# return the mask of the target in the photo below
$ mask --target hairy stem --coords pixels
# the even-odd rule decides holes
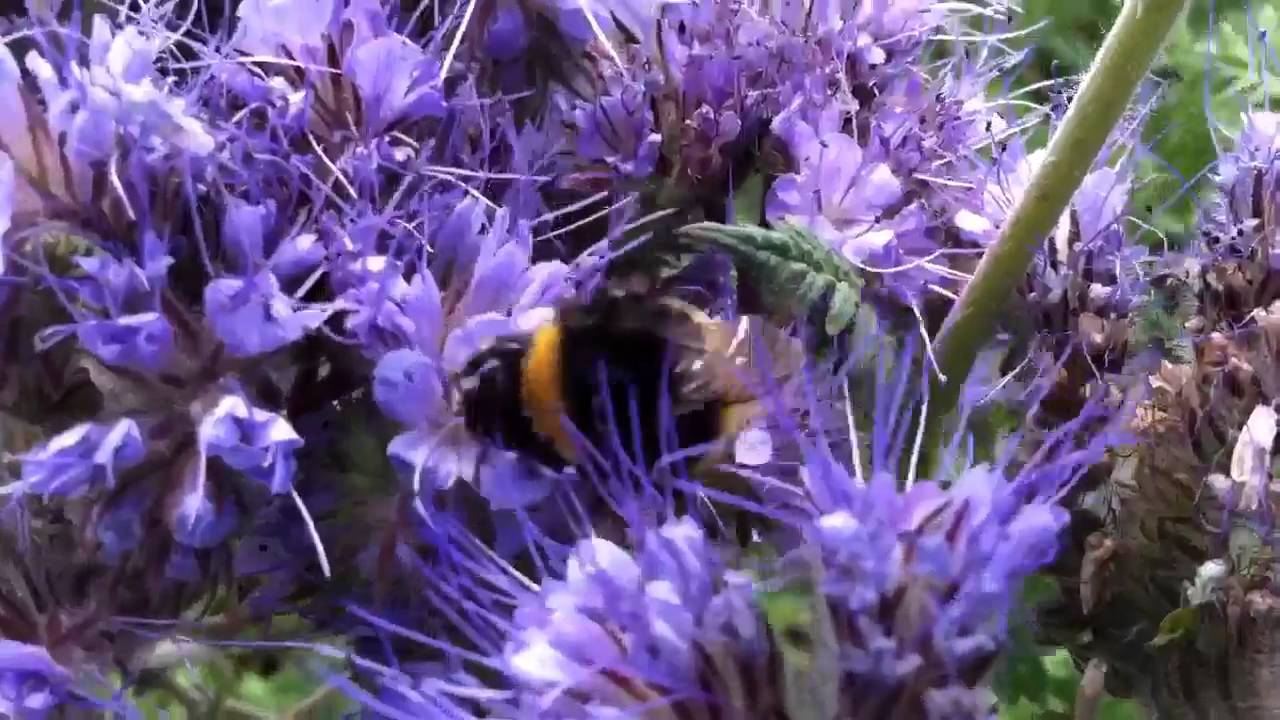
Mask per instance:
[[[992,338],[996,323],[1012,293],[1025,276],[1040,240],[1051,232],[1112,131],[1169,34],[1189,6],[1191,0],[1126,0],[1059,128],[1049,143],[1046,158],[1031,180],[1024,195],[1011,212],[996,242],[986,251],[974,275],[948,315],[937,339],[936,353],[944,381],[935,379],[927,447],[935,447],[941,421],[949,414],[980,349]]]

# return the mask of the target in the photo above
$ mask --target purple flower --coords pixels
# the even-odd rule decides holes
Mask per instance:
[[[12,718],[45,718],[65,698],[72,680],[71,673],[55,661],[44,647],[0,638],[0,713]]]
[[[46,350],[74,333],[82,346],[108,365],[150,372],[166,369],[173,357],[175,334],[168,320],[158,310],[160,292],[165,283],[165,274],[172,262],[170,257],[157,253],[140,266],[131,259],[118,260],[107,255],[74,258],[86,277],[63,283],[68,289],[63,297],[75,298],[80,302],[68,305],[72,313],[84,317],[78,322],[48,326],[38,333],[35,347]]]
[[[399,120],[413,121],[426,116],[442,116],[446,109],[444,97],[438,85],[439,63],[406,39],[396,34],[370,40],[354,48],[347,56],[344,68],[347,75],[360,91],[366,129],[371,134],[381,133],[390,125]]]
[[[244,357],[268,353],[295,342],[324,322],[331,312],[328,308],[315,306],[305,307],[282,292],[278,281],[273,273],[265,270],[247,278],[231,277],[214,279],[206,286],[204,294],[204,308],[213,331],[233,356]]]
[[[343,3],[332,0],[248,0],[237,7],[238,26],[233,43],[237,49],[249,54],[274,56],[285,50],[296,59],[310,60],[318,57],[326,35],[337,21]]]
[[[286,284],[309,275],[321,266],[326,257],[327,249],[315,232],[298,232],[278,241],[273,231],[277,218],[275,201],[268,201],[258,204],[250,203],[229,196],[223,215],[221,238],[221,246],[224,252],[224,267],[230,272],[245,276],[251,276],[268,268],[278,281]]]
[[[852,260],[861,260],[883,249],[892,239],[892,235],[874,231],[880,214],[902,197],[902,185],[885,163],[864,161],[864,152],[853,138],[841,133],[829,133],[802,145],[798,164],[801,171],[779,177],[771,187],[766,204],[766,217],[772,222],[784,222],[808,228],[820,239],[831,245]]]
[[[611,80],[609,91],[593,104],[580,104],[573,112],[577,143],[577,153],[584,161],[604,161],[613,171],[626,178],[643,178],[653,171],[658,160],[661,138],[654,128],[649,97],[641,85],[620,80]]]
[[[752,586],[725,570],[701,528],[691,518],[681,518],[647,532],[640,551],[636,555],[602,538],[582,540],[570,556],[562,579],[545,581],[540,593],[527,599],[515,612],[516,631],[504,654],[524,712],[552,713],[557,716],[579,718],[628,715],[647,707],[707,708],[735,698],[732,693],[716,694],[718,683],[740,681],[720,675],[718,662],[737,658],[762,670],[767,654],[751,655],[764,649],[765,631],[753,615]],[[744,706],[718,708],[730,714],[748,712]]]
[[[118,315],[156,309],[159,293],[164,286],[166,273],[173,261],[168,255],[157,252],[145,258],[142,266],[130,258],[118,259],[108,255],[100,255],[74,258],[76,263],[87,277],[75,283],[76,292],[87,302],[102,309],[105,314]]]
[[[296,464],[294,452],[303,445],[303,440],[283,416],[251,406],[240,394],[226,394],[221,396],[213,407],[200,418],[197,431],[199,447],[208,457],[221,459],[229,467],[267,486],[274,495],[290,491]]]
[[[222,219],[222,247],[226,255],[226,264],[229,271],[251,275],[259,269],[258,265],[265,256],[267,236],[275,219],[275,203],[252,204],[230,196],[226,201]]]
[[[428,335],[442,331],[443,320],[438,290],[433,281],[415,278],[412,284],[403,279],[400,263],[385,257],[368,257],[358,268],[350,268],[339,280],[352,286],[342,293],[338,306],[346,311],[343,321],[344,328],[360,345],[361,351],[376,358],[390,349],[412,342],[416,334]],[[406,308],[410,303],[423,308],[423,316],[411,317]]]
[[[13,160],[5,152],[0,152],[0,275],[5,274],[6,262],[6,246],[3,240],[4,236],[11,227],[16,195],[15,172]]]
[[[116,139],[122,135],[129,138],[139,149],[156,150],[178,149],[193,157],[210,155],[217,143],[205,125],[189,113],[185,99],[170,95],[155,72],[154,65],[161,39],[144,37],[139,29],[131,26],[115,32],[106,16],[96,15],[93,21],[86,66],[71,61],[61,72],[46,58],[34,52],[26,57],[26,66],[39,84],[49,111],[48,120],[54,131],[68,133],[68,152],[72,159],[83,164],[110,158],[116,150]]]
[[[387,448],[394,465],[414,489],[446,489],[459,479],[472,482],[482,464],[479,440],[469,435],[445,394],[446,377],[459,372],[473,354],[499,336],[529,331],[548,318],[549,306],[567,293],[568,267],[559,261],[532,263],[528,223],[514,219],[503,209],[487,220],[482,208],[468,201],[450,209],[435,237],[439,238],[429,266],[406,281],[398,263],[385,258],[370,259],[365,269],[348,268],[352,288],[343,295],[345,306],[354,308],[346,318],[348,331],[363,335],[364,352],[381,355],[374,373],[374,397],[385,414],[410,428],[393,439]],[[495,492],[537,481],[508,467],[503,472],[504,482],[485,484],[487,490]],[[521,497],[539,497],[546,492],[523,488]],[[509,495],[491,500],[505,507],[512,499]]]
[[[159,371],[168,366],[174,349],[173,331],[167,320],[159,313],[147,312],[133,315],[126,315],[110,320],[93,320],[67,325],[50,326],[39,332],[37,347],[48,348],[73,332],[81,345],[107,365],[149,372]]]
[[[139,464],[145,452],[142,435],[137,424],[131,419],[121,419],[111,423],[82,423],[53,437],[45,443],[22,455],[21,484],[17,487],[21,492],[47,496],[56,495],[74,498],[102,488],[112,488],[116,486],[118,472]]]

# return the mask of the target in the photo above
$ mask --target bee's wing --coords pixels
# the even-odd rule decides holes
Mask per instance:
[[[671,301],[683,305],[682,309],[693,322],[676,325],[672,330],[673,340],[682,351],[678,354],[675,373],[679,386],[679,396],[692,403],[715,399],[730,404],[753,402],[771,386],[780,387],[800,371],[804,360],[803,348],[800,341],[759,316],[745,316],[732,320],[714,320],[692,305]]]

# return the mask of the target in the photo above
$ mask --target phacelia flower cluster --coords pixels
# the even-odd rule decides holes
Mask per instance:
[[[678,226],[703,221],[792,228],[865,279],[866,304],[929,334],[997,232],[1038,161],[1023,135],[1048,115],[1037,108],[1019,117],[988,91],[1020,61],[996,38],[1009,24],[1003,3],[644,3],[481,0],[428,6],[358,0],[243,0],[225,8],[56,4],[0,25],[0,513],[0,712],[27,717],[68,704],[128,712],[122,699],[189,661],[172,649],[285,646],[348,662],[316,673],[373,712],[392,717],[800,716],[815,709],[842,717],[975,717],[991,713],[985,675],[1001,648],[1017,583],[1052,558],[1066,515],[1055,503],[1100,454],[1111,414],[1084,395],[1048,440],[1027,430],[1025,449],[974,462],[968,429],[955,430],[946,471],[924,472],[913,444],[922,381],[900,368],[933,363],[927,353],[898,352],[885,332],[876,351],[902,361],[892,380],[849,389],[850,359],[816,354],[802,379],[768,401],[766,418],[713,474],[614,464],[551,471],[469,432],[459,401],[463,367],[496,339],[529,334],[624,263],[663,268],[684,257],[668,240]],[[1120,222],[1133,180],[1125,169],[1098,168],[1087,180],[1027,285],[1052,355],[1084,342],[1084,356],[1110,372],[1137,296],[1133,252]],[[716,321],[754,313],[799,336],[805,322],[776,310],[791,287],[738,288],[747,268],[728,267],[706,283],[719,287]],[[286,617],[295,635],[262,642],[263,630]],[[316,636],[342,637],[343,650],[312,643]]]

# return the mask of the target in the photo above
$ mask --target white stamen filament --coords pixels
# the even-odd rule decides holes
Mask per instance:
[[[295,488],[291,488],[290,494],[296,506],[300,513],[316,552],[323,574],[326,579],[331,578],[331,567],[317,528],[313,519],[300,496]]]

